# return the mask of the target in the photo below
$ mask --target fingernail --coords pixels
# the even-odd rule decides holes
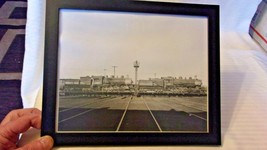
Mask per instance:
[[[43,146],[52,145],[53,145],[53,141],[52,137],[48,136],[44,136],[42,137],[41,137],[40,141]]]
[[[48,143],[48,139],[45,135],[44,137],[41,137],[39,141],[44,145],[46,145]]]

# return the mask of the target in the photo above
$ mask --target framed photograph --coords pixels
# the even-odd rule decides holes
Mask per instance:
[[[45,59],[44,66],[42,135],[50,135],[54,138],[56,146],[63,145],[221,145],[220,113],[220,83],[219,6],[213,5],[187,4],[163,2],[133,1],[123,0],[47,0],[45,39]]]

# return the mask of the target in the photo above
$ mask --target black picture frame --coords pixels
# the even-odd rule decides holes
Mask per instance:
[[[45,38],[44,81],[43,86],[42,128],[41,135],[49,135],[54,138],[56,146],[80,145],[221,145],[220,108],[220,60],[219,25],[219,6],[215,5],[185,4],[179,3],[159,2],[116,0],[47,0]],[[58,107],[59,91],[60,85],[59,80],[60,57],[59,51],[60,43],[60,10],[79,10],[103,12],[107,14],[112,13],[135,14],[148,15],[146,14],[169,16],[184,16],[192,19],[202,17],[206,19],[207,33],[207,74],[207,87],[206,95],[207,99],[206,112],[206,124],[207,132],[200,132],[196,131],[186,132],[151,132],[147,131],[139,132],[104,132],[96,130],[94,132],[70,131],[59,132],[58,129],[59,105]],[[185,96],[177,93],[176,97],[185,97]],[[77,124],[83,124],[84,120],[80,122],[73,121]]]

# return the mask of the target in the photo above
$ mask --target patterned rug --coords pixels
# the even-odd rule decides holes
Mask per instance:
[[[25,47],[25,29],[27,9],[27,0],[0,0],[0,122],[4,117],[7,113],[14,109],[23,108],[20,89],[21,83],[21,76],[22,72],[23,62]]]

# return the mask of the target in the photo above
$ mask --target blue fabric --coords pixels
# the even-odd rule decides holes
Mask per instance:
[[[17,109],[23,107],[20,89],[21,85],[21,79],[20,74],[22,73],[23,61],[25,49],[25,28],[27,12],[27,0],[0,0],[0,60],[0,123],[7,113],[8,113],[12,110]]]

